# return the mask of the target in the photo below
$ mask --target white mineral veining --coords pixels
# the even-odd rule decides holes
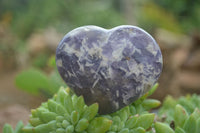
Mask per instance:
[[[124,49],[125,48],[117,48],[119,49],[115,49],[112,53],[113,58],[117,61],[120,61],[121,60],[123,56],[122,57],[122,53]]]
[[[57,66],[59,67],[63,67],[62,62],[62,60],[61,59],[57,59],[56,62]]]
[[[156,56],[158,51],[156,50],[155,49],[155,45],[154,47],[153,43],[151,43],[147,45],[146,50],[153,54],[155,56]]]

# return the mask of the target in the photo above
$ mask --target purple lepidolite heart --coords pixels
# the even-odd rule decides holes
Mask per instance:
[[[140,28],[133,26],[126,25],[122,26],[119,26],[112,29],[108,30],[95,26],[84,26],[73,30],[64,36],[64,37],[57,48],[56,55],[56,62],[59,73],[69,87],[71,87],[77,95],[83,95],[85,102],[89,105],[95,102],[99,103],[99,113],[102,114],[112,113],[125,106],[130,104],[141,96],[146,92],[157,82],[162,70],[162,55],[159,47],[154,39],[146,32]]]

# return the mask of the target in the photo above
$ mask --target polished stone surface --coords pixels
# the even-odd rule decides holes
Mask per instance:
[[[162,60],[162,55],[159,47],[153,38],[146,32],[140,28],[128,25],[120,26],[108,30],[95,26],[86,26],[75,29],[65,35],[57,48],[56,55],[56,62],[59,73],[69,87],[71,87],[77,95],[83,95],[87,104],[91,104],[98,101],[100,108],[99,113],[104,114],[111,113],[125,106],[130,104],[141,96],[151,88],[157,81],[161,73],[163,61]]]

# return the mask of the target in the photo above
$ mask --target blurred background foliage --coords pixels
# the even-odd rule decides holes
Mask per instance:
[[[33,94],[39,94],[39,91],[49,97],[55,92],[59,85],[63,85],[63,83],[56,71],[56,66],[49,65],[50,60],[54,61],[55,49],[62,37],[69,31],[77,27],[85,25],[95,25],[109,29],[116,26],[125,24],[136,25],[148,31],[154,36],[156,29],[164,29],[174,34],[182,34],[189,35],[194,32],[200,30],[200,0],[118,0],[59,0],[16,0],[18,1],[10,0],[0,0],[0,71],[21,70],[27,69],[27,71],[20,73],[16,78],[16,86]],[[40,81],[37,77],[41,77]],[[52,79],[60,79],[58,81]]]
[[[19,104],[29,109],[36,107],[56,92],[60,85],[66,86],[58,74],[55,63],[55,51],[57,46],[64,35],[71,30],[80,26],[87,25],[96,25],[105,28],[112,28],[119,25],[136,25],[148,31],[156,40],[160,46],[163,54],[164,66],[162,74],[159,80],[160,85],[153,96],[155,98],[161,100],[168,94],[177,97],[191,93],[195,93],[200,94],[200,17],[200,0],[0,0],[0,119],[0,128],[5,122],[12,123],[15,118],[17,122],[20,119],[28,120],[25,114],[29,115],[26,109],[14,105]],[[14,115],[8,113],[11,109]],[[5,106],[10,106],[7,111]],[[5,114],[1,113],[4,108]],[[20,91],[17,88],[24,91]]]

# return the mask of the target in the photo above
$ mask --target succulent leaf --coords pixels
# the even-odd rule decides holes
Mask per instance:
[[[195,133],[196,132],[196,128],[197,124],[194,116],[192,115],[190,115],[188,119],[186,121],[183,127],[184,130],[188,133]]]
[[[123,129],[118,133],[129,133],[129,129],[127,128],[125,128]]]
[[[64,102],[64,106],[68,113],[71,114],[71,113],[74,109],[73,105],[72,100],[69,94],[68,93],[65,97]]]
[[[141,103],[145,110],[151,110],[149,109],[155,108],[159,106],[160,106],[161,102],[157,100],[153,99],[146,99]]]
[[[186,133],[182,128],[178,127],[175,129],[175,133]]]
[[[93,104],[88,107],[86,107],[85,111],[83,113],[82,118],[85,118],[89,121],[93,119],[97,114],[98,110],[98,105],[99,104],[95,103]]]
[[[11,125],[7,124],[5,124],[3,128],[3,133],[14,133],[13,129],[12,129]]]
[[[137,121],[139,116],[137,115],[133,116],[129,117],[130,118],[126,121],[125,126],[126,127],[130,129],[133,129],[131,128],[135,127],[135,125]]]
[[[137,127],[139,128],[131,129],[129,133],[145,133],[145,129],[141,127]]]
[[[22,129],[24,126],[23,122],[21,121],[19,121],[16,126],[15,131],[14,129],[14,133],[22,133],[23,132]]]
[[[79,113],[77,111],[73,111],[71,114],[71,123],[74,125],[78,122],[79,118]]]
[[[51,131],[56,129],[56,121],[54,121],[56,120],[52,121],[46,124],[42,124],[37,126],[34,128],[33,127],[33,131],[35,131],[37,133],[49,133]]]
[[[183,127],[183,126],[185,122],[188,117],[188,115],[186,111],[182,106],[178,104],[177,106],[176,104],[174,117],[175,125],[176,126]]]
[[[147,129],[152,125],[154,120],[155,114],[151,113],[153,114],[144,114],[140,116],[139,117],[137,120],[136,125],[134,126],[138,127],[141,127],[145,129]]]
[[[75,128],[75,131],[78,132],[84,131],[84,130],[88,128],[89,122],[87,119],[84,118],[80,120],[77,124]]]
[[[107,118],[102,117],[98,117],[93,120],[91,122],[88,128],[88,133],[104,133],[109,130],[110,127],[112,123],[112,121],[107,119]]]
[[[42,124],[41,120],[38,118],[30,118],[29,121],[33,126],[36,126]]]
[[[163,123],[157,122],[156,121],[155,126],[156,133],[174,133],[174,131],[167,125]]]

